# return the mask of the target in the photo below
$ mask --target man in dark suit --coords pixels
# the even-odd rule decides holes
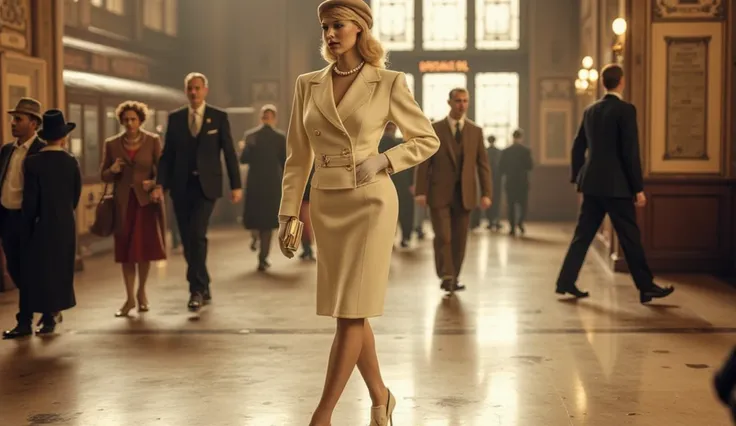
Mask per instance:
[[[445,119],[433,123],[433,127],[441,142],[439,150],[429,159],[416,168],[415,200],[420,206],[429,205],[431,222],[435,234],[434,245],[436,271],[441,280],[441,288],[450,292],[466,289],[457,281],[464,257],[469,227],[470,212],[478,205],[477,181],[480,182],[481,208],[485,210],[492,204],[492,189],[491,174],[483,139],[482,129],[466,117],[469,100],[469,92],[463,88],[457,88],[450,91],[448,102],[450,109],[449,115]]]
[[[496,198],[500,199],[502,191],[501,185],[502,179],[500,172],[500,160],[502,151],[495,146],[496,137],[492,135],[487,138],[488,144],[486,150],[491,171],[493,188],[493,193]],[[488,221],[487,229],[497,231],[501,228],[499,217],[501,202],[492,203],[490,208],[486,210],[485,214]],[[471,214],[471,221],[470,228],[475,229],[479,227],[483,213],[480,208],[475,208]]]
[[[400,245],[404,248],[408,247],[414,225],[414,197],[412,192],[413,188],[414,172],[413,167],[398,173],[392,174],[391,177],[396,188],[399,202],[399,220],[402,236]],[[395,123],[389,122],[386,126],[384,133],[379,143],[379,153],[382,153],[402,143],[401,139],[396,137],[397,127]]]
[[[247,174],[243,221],[244,227],[257,233],[260,247],[258,270],[264,272],[270,265],[267,260],[269,256],[273,230],[278,228],[278,215],[281,199],[281,187],[284,165],[286,158],[286,136],[280,131],[275,128],[277,121],[277,108],[273,105],[266,105],[261,108],[261,125],[244,133],[245,146],[241,154],[240,163],[249,165]]]
[[[16,328],[3,332],[3,339],[12,339],[32,335],[33,311],[29,297],[29,289],[21,274],[23,257],[21,252],[23,243],[21,236],[23,225],[21,211],[24,184],[23,167],[26,158],[40,151],[47,144],[37,137],[37,130],[42,121],[41,104],[37,100],[29,98],[21,98],[14,109],[8,113],[12,116],[11,129],[15,141],[4,145],[0,150],[0,236],[9,274],[19,291],[19,311],[16,316],[17,322]]]
[[[636,219],[635,206],[642,207],[646,204],[640,160],[636,111],[635,107],[622,99],[624,84],[624,73],[620,65],[606,65],[601,74],[601,81],[607,92],[603,98],[586,108],[580,128],[572,149],[572,182],[577,183],[578,191],[584,195],[576,230],[557,281],[556,290],[558,294],[568,293],[578,298],[587,297],[588,293],[577,289],[576,282],[587,251],[604,218],[608,214],[616,231],[635,284],[639,291],[641,304],[656,298],[665,297],[674,291],[673,287],[661,288],[655,284],[646,260]]]
[[[489,144],[486,150],[492,174],[493,193],[497,199],[501,200],[502,186],[502,177],[500,171],[500,162],[502,151],[495,146],[496,137],[492,135],[487,138],[488,144]],[[488,228],[497,231],[501,229],[500,220],[499,220],[501,202],[497,202],[492,204],[491,207],[487,210]]]
[[[525,233],[524,223],[526,216],[528,202],[529,184],[529,173],[533,168],[533,164],[531,150],[522,144],[523,136],[522,131],[517,129],[513,133],[512,137],[513,139],[512,144],[502,151],[499,166],[501,176],[505,177],[505,190],[507,199],[508,217],[510,227],[509,232],[510,235],[516,235],[516,230],[517,226],[522,235]]]
[[[211,300],[210,279],[206,265],[208,223],[216,202],[223,194],[221,155],[223,153],[231,188],[231,202],[238,203],[242,198],[242,184],[237,157],[232,138],[228,116],[225,111],[206,104],[205,99],[208,92],[207,77],[199,73],[189,73],[185,79],[186,92],[191,104],[170,113],[166,130],[164,149],[159,164],[157,188],[153,192],[153,198],[163,200],[163,190],[170,191],[188,267],[187,274],[190,290],[189,310],[196,311]]]

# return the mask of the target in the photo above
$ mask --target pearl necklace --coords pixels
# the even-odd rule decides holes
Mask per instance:
[[[337,74],[341,76],[347,76],[353,74],[357,72],[364,66],[365,62],[366,61],[362,61],[358,66],[348,71],[342,71],[337,68],[337,64],[333,67],[333,71]]]

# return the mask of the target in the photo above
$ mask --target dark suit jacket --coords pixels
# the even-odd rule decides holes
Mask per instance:
[[[489,146],[486,150],[492,175],[493,185],[494,188],[500,188],[501,178],[500,167],[500,163],[502,151],[494,146]]]
[[[478,203],[477,181],[480,181],[481,195],[492,199],[492,180],[488,158],[485,148],[482,129],[470,120],[466,118],[462,133],[462,145],[458,147],[447,118],[432,124],[434,129],[441,142],[439,150],[426,161],[417,166],[415,182],[415,196],[426,195],[428,204],[432,208],[444,207],[452,204],[455,196],[458,161],[455,150],[462,149],[463,159],[461,174],[462,200],[464,208],[468,210],[474,209]]]
[[[246,228],[262,230],[278,228],[278,214],[281,198],[281,188],[284,166],[286,159],[286,136],[281,132],[269,126],[263,125],[245,132],[245,147],[240,158],[240,162],[249,165],[247,174],[244,207],[243,223]]]
[[[572,149],[572,182],[577,183],[579,192],[588,195],[619,198],[631,198],[637,193],[643,191],[643,180],[640,159],[636,113],[635,107],[613,95],[608,95],[586,108],[580,128]]]
[[[397,173],[392,174],[391,177],[398,190],[408,190],[413,185],[414,177],[414,168],[412,167]],[[378,152],[382,153],[390,149],[403,143],[401,138],[392,137],[383,135],[379,143]]]
[[[505,186],[507,193],[510,192],[528,191],[529,187],[529,173],[533,168],[533,162],[530,148],[517,143],[509,146],[502,151],[499,166],[499,172],[505,179]]]
[[[206,105],[201,128],[198,135],[197,156],[197,169],[203,192],[206,198],[213,200],[223,196],[221,154],[224,154],[225,163],[231,188],[236,189],[242,188],[242,184],[238,162],[232,138],[227,112],[210,105]],[[160,160],[157,181],[164,189],[171,190],[173,198],[185,192],[190,173],[187,152],[190,136],[188,105],[170,113],[166,131],[164,149]]]

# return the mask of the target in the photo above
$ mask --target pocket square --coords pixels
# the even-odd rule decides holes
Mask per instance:
[[[218,129],[215,129],[207,131],[208,136],[209,135],[212,134],[216,134],[218,131]]]

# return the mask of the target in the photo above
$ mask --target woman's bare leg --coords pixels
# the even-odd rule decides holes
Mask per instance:
[[[322,397],[309,425],[312,426],[330,426],[331,418],[338,401],[355,367],[362,350],[365,319],[348,319],[338,318],[337,323],[337,328],[330,355]]]
[[[116,314],[116,316],[127,316],[128,312],[135,307],[135,300],[134,293],[135,289],[136,267],[136,263],[122,263],[122,269],[127,298],[125,303]]]
[[[375,339],[373,331],[367,318],[363,328],[363,343],[361,352],[357,362],[357,366],[368,388],[372,402],[374,407],[378,406],[385,405],[388,398],[388,390],[382,378],[376,351]]]
[[[146,285],[150,270],[151,262],[140,262],[138,265],[138,272],[139,284],[138,288],[137,297],[139,307],[141,306],[148,307],[148,301],[146,291]]]

